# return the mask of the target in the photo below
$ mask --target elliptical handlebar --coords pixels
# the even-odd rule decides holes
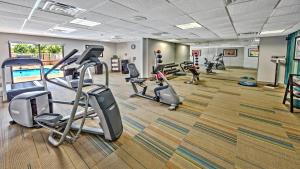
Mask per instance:
[[[78,52],[78,50],[77,49],[73,49],[72,51],[61,60],[53,66],[50,70],[46,72],[44,76],[45,80],[49,82],[65,88],[67,88],[71,90],[75,90],[72,88],[67,86],[60,83],[55,82],[49,79],[48,76],[51,72],[55,70],[56,68],[62,64],[67,60],[72,57],[72,56]]]

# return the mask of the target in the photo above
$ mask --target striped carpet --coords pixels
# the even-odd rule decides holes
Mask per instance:
[[[239,86],[233,81],[206,77],[202,77],[200,85],[189,85],[184,83],[187,77],[174,78],[170,82],[174,85],[175,89],[185,100],[176,111],[169,111],[167,106],[137,97],[129,98],[132,91],[130,84],[126,84],[123,76],[116,74],[111,74],[111,87],[114,93],[121,111],[124,129],[124,133],[117,142],[106,142],[100,137],[87,134],[83,134],[73,145],[67,143],[58,148],[54,148],[47,143],[47,131],[43,129],[28,129],[17,126],[8,126],[7,105],[2,105],[0,118],[1,122],[0,141],[0,168],[6,169],[15,168],[56,168],[125,169],[129,168],[140,169],[176,169],[183,168],[192,169],[196,168],[221,169],[235,168],[240,169],[300,169],[300,120],[299,113],[290,114],[287,106],[281,104],[284,89],[269,90],[262,87],[250,88]],[[97,80],[101,81],[102,77],[98,76]],[[152,91],[153,83],[148,90]]]

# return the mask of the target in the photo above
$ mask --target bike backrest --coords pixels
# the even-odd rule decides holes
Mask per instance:
[[[199,74],[195,68],[190,68],[189,71],[194,75],[198,76]]]
[[[138,78],[140,74],[139,73],[138,69],[137,69],[135,64],[134,63],[130,63],[127,65],[129,72],[130,78]]]

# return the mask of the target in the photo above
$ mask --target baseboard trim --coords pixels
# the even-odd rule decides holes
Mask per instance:
[[[264,85],[273,84],[271,82],[258,81],[256,82],[260,85],[266,86]],[[279,87],[283,87],[284,89],[285,86],[286,85],[282,83],[278,83]]]

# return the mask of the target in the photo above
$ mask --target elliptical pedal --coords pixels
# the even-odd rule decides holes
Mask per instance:
[[[43,124],[50,127],[56,127],[57,125],[63,117],[61,114],[53,113],[45,113],[35,116],[34,120],[38,123]]]

